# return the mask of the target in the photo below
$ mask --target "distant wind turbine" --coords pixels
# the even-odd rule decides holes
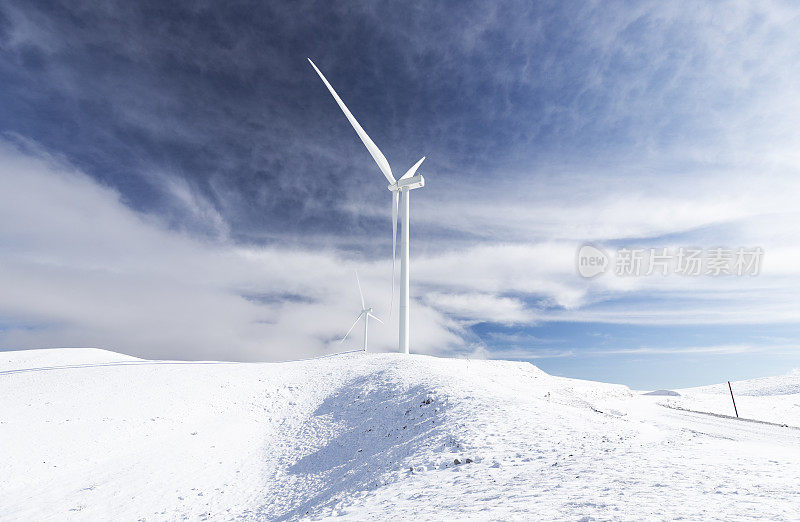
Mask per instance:
[[[392,302],[394,293],[394,277],[396,249],[398,206],[402,223],[401,229],[400,268],[401,274],[399,316],[399,352],[409,354],[410,342],[409,335],[410,331],[409,310],[410,284],[409,274],[410,224],[410,191],[414,189],[424,187],[425,183],[424,177],[420,174],[414,175],[426,157],[421,157],[398,181],[394,177],[390,167],[384,155],[370,138],[357,121],[322,73],[310,58],[308,60],[326,86],[386,178],[389,183],[388,189],[392,192],[392,217],[393,239],[392,276]]]
[[[361,287],[357,272],[356,273],[356,278],[361,300],[362,309],[356,320],[340,342],[340,344],[344,342],[347,337],[359,321],[363,316],[364,323],[363,351],[367,352],[368,344],[368,323],[370,316],[383,324],[382,320],[372,313],[373,309],[372,307],[366,308],[364,296]]]

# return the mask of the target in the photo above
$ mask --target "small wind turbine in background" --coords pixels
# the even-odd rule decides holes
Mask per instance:
[[[408,354],[410,350],[410,277],[409,273],[410,255],[410,191],[425,186],[425,178],[420,174],[415,175],[425,157],[417,161],[400,179],[396,180],[384,155],[359,124],[323,74],[309,57],[308,60],[323,82],[341,109],[385,177],[389,183],[388,190],[392,191],[392,217],[393,239],[392,276],[392,303],[394,298],[394,276],[396,249],[398,206],[402,223],[401,230],[401,242],[400,265],[401,275],[399,315],[399,352]]]
[[[370,316],[383,324],[382,320],[372,313],[374,308],[370,307],[366,307],[364,296],[361,287],[357,272],[355,273],[361,300],[362,309],[356,320],[340,342],[340,344],[344,342],[347,337],[359,321],[363,316],[364,323],[363,351],[367,352],[368,342],[368,323]]]

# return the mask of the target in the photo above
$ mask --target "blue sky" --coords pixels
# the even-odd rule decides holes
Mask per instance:
[[[388,194],[382,176],[307,61],[313,58],[399,173],[425,154],[426,188],[414,192],[412,270],[414,304],[412,349],[423,354],[526,359],[553,373],[652,387],[680,386],[785,372],[800,365],[797,342],[800,319],[800,239],[797,234],[800,151],[800,40],[797,11],[785,3],[541,2],[297,2],[282,4],[258,2],[7,2],[0,9],[0,349],[92,345],[150,358],[282,360],[333,352],[359,308],[353,273],[357,268],[378,314],[388,314],[391,243]],[[763,247],[765,254],[760,276],[747,278],[670,277],[582,279],[575,271],[575,252],[586,242],[604,247]],[[392,321],[370,337],[375,350],[391,350],[397,340]]]

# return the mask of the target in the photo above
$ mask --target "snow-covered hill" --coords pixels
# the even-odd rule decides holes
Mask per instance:
[[[680,390],[681,397],[643,396],[622,386],[553,377],[526,363],[455,360],[393,354],[355,354],[280,364],[144,361],[101,350],[62,350],[0,353],[0,519],[16,520],[313,519],[342,515],[355,520],[530,519],[733,519],[741,517],[800,518],[800,430],[733,420],[662,407],[668,401],[691,401],[692,391]],[[784,422],[800,427],[800,413],[783,407]]]
[[[38,371],[51,366],[58,367],[69,365],[95,365],[107,363],[116,363],[128,361],[141,361],[141,359],[105,350],[92,348],[71,348],[69,349],[47,349],[5,352],[0,352],[0,371],[8,373],[14,370],[23,370],[30,369]]]
[[[741,381],[735,381],[731,383],[736,395],[753,396],[794,395],[800,394],[800,369],[796,369],[785,375],[768,377]],[[685,392],[689,393],[693,392],[697,393],[718,394],[729,395],[729,389],[727,383],[722,383],[717,385],[699,387],[686,389]]]
[[[795,370],[785,375],[731,382],[739,416],[743,418],[796,426],[800,426],[800,371]],[[673,407],[696,410],[734,417],[736,411],[731,400],[730,391],[727,383],[677,390],[678,396],[666,397],[659,403]]]

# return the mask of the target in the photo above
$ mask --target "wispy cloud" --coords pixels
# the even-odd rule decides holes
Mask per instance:
[[[334,250],[239,246],[224,236],[201,238],[167,226],[165,220],[126,208],[118,193],[40,150],[24,150],[6,141],[0,148],[0,218],[3,293],[0,302],[3,346],[22,347],[68,344],[106,346],[141,355],[247,359],[295,357],[331,350],[359,304],[351,271],[359,268],[368,298],[385,315],[389,296],[389,260],[373,262],[349,258]],[[415,261],[415,346],[419,351],[437,353],[463,349],[474,340],[468,328],[478,322],[527,325],[554,320],[657,324],[798,321],[796,294],[768,275],[750,279],[750,291],[739,281],[651,278],[627,287],[614,287],[613,275],[589,284],[574,273],[574,247],[568,243],[488,245],[418,257]],[[375,349],[392,349],[395,331],[390,327],[375,331]],[[650,295],[654,299],[633,305],[615,301],[613,296]],[[518,348],[535,357],[566,356],[566,351],[539,353],[527,346]],[[189,192],[182,192],[191,208],[205,209]],[[200,211],[195,216],[216,225],[220,217]],[[252,296],[293,296],[273,299],[256,299]],[[741,309],[736,299],[748,301],[748,309]]]
[[[781,1],[717,6],[659,2],[568,5],[556,3],[384,4],[253,4],[244,18],[237,7],[175,2],[154,15],[133,4],[84,1],[66,6],[9,2],[0,7],[1,128],[18,134],[0,144],[0,282],[0,341],[4,347],[94,344],[142,355],[260,359],[302,356],[334,350],[358,303],[350,273],[358,267],[368,294],[379,308],[389,302],[389,196],[378,171],[303,58],[313,55],[397,170],[426,154],[426,188],[414,196],[414,344],[420,352],[466,352],[491,339],[477,339],[476,324],[528,326],[554,322],[657,325],[799,323],[800,243],[795,228],[800,159],[796,13]],[[587,282],[574,273],[575,251],[584,240],[604,246],[762,246],[766,252],[762,274],[755,278],[599,278]],[[567,357],[571,350],[536,351],[523,339],[505,341],[507,357],[524,352]],[[388,349],[395,343],[394,328],[376,329],[374,347]]]
[[[257,360],[290,358],[331,351],[357,308],[358,300],[351,274],[356,265],[361,269],[362,280],[368,295],[385,277],[388,264],[352,263],[334,252],[293,250],[276,247],[246,249],[221,239],[200,239],[168,228],[162,220],[132,211],[121,202],[119,194],[55,158],[23,152],[6,142],[0,144],[0,259],[2,263],[0,303],[0,338],[6,348],[58,346],[100,346],[151,357],[211,358]],[[448,320],[431,311],[439,320],[418,321],[420,335],[415,340],[420,351],[439,350],[458,340],[447,328]],[[251,299],[253,295],[290,294],[301,298],[270,300]],[[376,347],[389,345],[392,334],[375,330]]]
[[[488,348],[482,345],[474,348],[469,357],[491,359],[519,359],[528,360],[574,358],[578,357],[582,359],[622,356],[693,355],[717,355],[722,356],[740,354],[766,354],[791,353],[800,348],[799,344],[770,344],[766,345],[752,344],[725,344],[723,345],[692,346],[619,348],[588,349],[514,348]]]
[[[424,295],[423,300],[432,307],[454,317],[472,322],[491,322],[505,324],[529,323],[533,320],[531,315],[526,309],[525,303],[521,300],[512,298],[500,297],[494,295],[473,293],[463,294],[447,294],[432,292]]]

